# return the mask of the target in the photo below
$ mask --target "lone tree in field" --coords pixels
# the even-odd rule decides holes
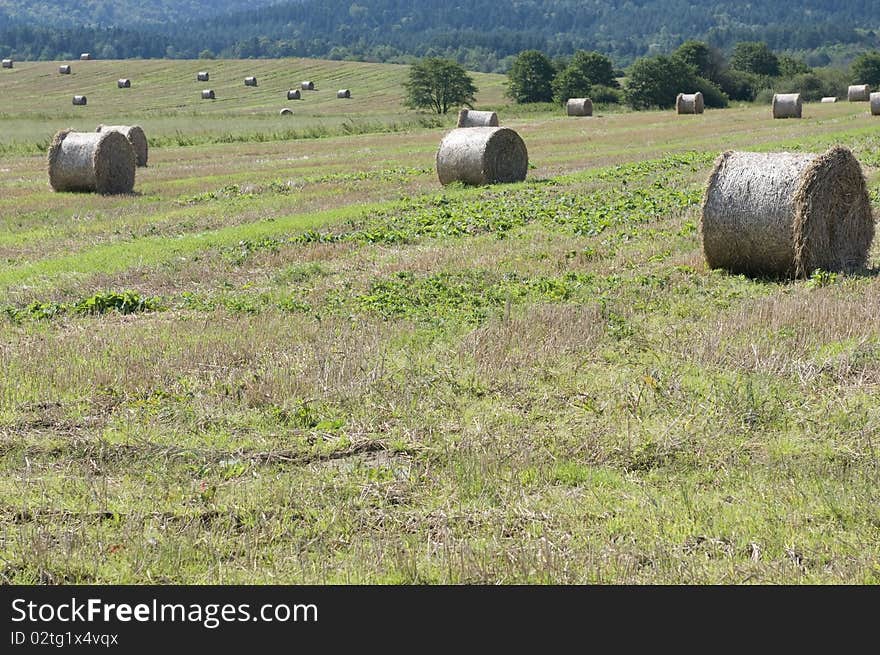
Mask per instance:
[[[508,74],[508,86],[507,95],[517,103],[550,102],[554,99],[553,82],[557,72],[551,60],[543,53],[537,50],[528,50],[520,53],[515,59]]]
[[[472,79],[462,66],[451,60],[440,58],[427,58],[411,66],[409,80],[404,83],[407,93],[405,105],[416,109],[429,108],[440,114],[446,114],[450,107],[464,105],[472,107],[477,89]]]

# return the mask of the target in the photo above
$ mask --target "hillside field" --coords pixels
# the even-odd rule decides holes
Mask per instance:
[[[502,76],[475,74],[479,108],[493,108],[528,144],[531,170],[525,183],[481,188],[440,187],[433,167],[437,145],[455,121],[402,108],[406,66],[304,60],[72,61],[73,76],[57,75],[58,62],[17,63],[0,78],[0,583],[877,583],[880,579],[880,286],[876,245],[866,274],[846,276],[820,272],[800,281],[753,279],[706,269],[698,240],[699,205],[711,164],[723,149],[819,151],[837,143],[850,147],[864,166],[875,212],[880,211],[880,117],[870,117],[867,103],[806,104],[803,120],[771,120],[769,107],[744,104],[695,116],[599,108],[593,118],[567,118],[557,107],[509,107]],[[55,194],[48,186],[44,151],[56,130],[67,127],[92,131],[97,124],[142,124],[150,140],[150,166],[138,170],[134,195]],[[307,78],[319,87],[296,102],[283,94]],[[88,95],[88,107],[72,107],[73,93]],[[201,88],[215,88],[217,101],[200,101]],[[351,88],[352,100],[336,100],[337,88]],[[210,83],[195,82],[196,71],[209,70]],[[132,89],[116,89],[119,77],[132,78]],[[259,87],[244,87],[244,76],[257,75]]]

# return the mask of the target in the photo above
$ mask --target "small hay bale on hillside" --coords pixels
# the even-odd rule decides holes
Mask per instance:
[[[279,111],[279,115],[292,115],[293,111],[289,108],[283,108]]]
[[[80,60],[91,60],[92,58],[91,54],[89,53],[81,53],[80,58]]]
[[[458,113],[457,128],[476,127],[499,126],[499,120],[496,112],[488,111],[479,111],[466,108],[462,108]]]
[[[315,86],[313,82],[311,81],[302,81],[301,84],[301,90],[315,90]]]
[[[257,85],[257,81],[256,77],[252,76],[251,76],[244,78],[244,82],[245,86],[251,86],[256,87]]]
[[[875,232],[870,200],[860,164],[848,149],[837,146],[822,154],[726,152],[718,158],[704,194],[700,230],[705,258],[710,268],[722,268],[735,273],[766,276],[805,277],[818,268],[833,271],[852,271],[863,267]]]
[[[201,98],[204,99],[215,99],[215,93],[213,89],[206,89],[201,91]]]
[[[14,65],[14,63],[12,59],[3,59],[2,62],[2,68],[8,69],[12,69]]]
[[[66,75],[72,74],[71,73],[71,66],[69,65],[60,65],[59,68],[59,74]]]
[[[287,91],[287,100],[301,100],[301,91],[298,89],[291,89]]]
[[[521,137],[512,129],[500,127],[455,128],[443,138],[436,156],[436,167],[440,183],[444,186],[455,181],[470,185],[480,185],[523,181],[526,177],[528,166],[528,155],[526,146]]]
[[[838,99],[837,99],[836,95],[832,97],[822,97],[820,101],[822,103],[836,103]]]
[[[134,186],[136,163],[136,156],[132,145],[121,133],[113,131],[99,132],[75,132],[71,130],[62,130],[56,134],[48,152],[48,168],[50,185],[54,191],[87,191],[107,194],[130,193]]]
[[[872,116],[880,116],[880,92],[873,92],[870,96],[870,108]]]
[[[864,102],[869,101],[870,93],[870,89],[869,85],[865,84],[863,85],[851,85],[848,87],[847,96],[849,102]]]
[[[692,94],[679,93],[676,98],[676,110],[677,114],[704,114],[704,100],[702,92],[697,92]]]
[[[131,88],[131,80],[127,78],[122,78],[117,81],[117,87],[120,88]]]
[[[87,97],[83,95],[74,95],[72,100],[72,104],[76,106],[83,106],[87,105]]]
[[[802,102],[800,93],[788,93],[786,94],[774,94],[772,102],[772,115],[774,119],[791,118],[802,118]]]
[[[566,103],[566,115],[578,117],[593,115],[593,104],[591,98],[569,98]]]
[[[201,82],[204,81],[209,81],[209,73],[206,71],[198,71],[197,74],[197,81]]]
[[[148,142],[144,132],[140,126],[136,125],[127,126],[123,125],[102,125],[97,125],[96,132],[100,132],[115,131],[121,133],[131,144],[135,152],[136,158],[136,163],[138,167],[146,167],[148,160]]]
[[[349,89],[341,89],[337,91],[336,97],[339,99],[346,99],[351,98],[351,94]]]

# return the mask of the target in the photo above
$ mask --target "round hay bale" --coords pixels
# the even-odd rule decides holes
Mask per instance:
[[[72,100],[72,104],[76,106],[83,106],[87,105],[87,97],[83,95],[74,95]]]
[[[835,103],[837,102],[837,98],[836,96],[834,97],[822,97],[820,101],[822,103]]]
[[[54,191],[88,191],[106,194],[130,193],[134,186],[136,163],[136,156],[132,145],[121,133],[113,131],[97,132],[75,132],[71,130],[62,130],[56,134],[48,152],[49,183]]]
[[[499,121],[496,112],[488,111],[480,111],[463,108],[458,113],[457,128],[474,127],[499,126]]]
[[[707,183],[703,201],[700,229],[704,254],[710,268],[723,268],[735,273],[754,275],[803,277],[820,268],[831,271],[852,271],[864,266],[874,234],[874,227],[869,196],[860,164],[848,149],[837,146],[822,154],[726,152],[719,157]]]
[[[875,116],[880,116],[880,92],[875,92],[870,94],[870,106],[871,114]]]
[[[201,92],[201,98],[204,99],[215,99],[215,94],[214,90],[210,89],[206,89]]]
[[[92,58],[90,53],[81,53],[80,58],[80,60],[91,60]]]
[[[339,89],[336,96],[339,99],[346,99],[351,98],[351,94],[349,89]]]
[[[593,104],[590,98],[569,98],[566,103],[566,114],[569,116],[593,116]]]
[[[59,74],[64,74],[68,75],[71,74],[71,66],[69,65],[60,65],[59,68]]]
[[[121,133],[131,144],[134,150],[136,157],[136,163],[138,167],[146,167],[148,160],[148,141],[142,128],[137,125],[128,126],[122,125],[101,125],[97,125],[96,132],[100,132],[115,131]]]
[[[197,81],[209,81],[209,73],[206,71],[198,71],[197,74]]]
[[[315,86],[313,82],[309,81],[302,81],[301,84],[301,90],[315,90]]]
[[[301,93],[299,89],[291,89],[287,91],[287,100],[297,100],[301,99]]]
[[[440,184],[446,185],[452,182],[461,182],[471,185],[480,185],[523,181],[526,177],[528,166],[528,155],[526,146],[521,137],[512,129],[501,127],[455,128],[443,138],[436,156],[436,166]]]
[[[279,111],[279,115],[292,115],[293,111],[289,108],[283,108]]]
[[[847,96],[849,102],[864,102],[869,101],[870,93],[870,89],[869,85],[865,84],[863,85],[851,85],[848,87]]]
[[[679,93],[676,98],[676,110],[677,114],[704,114],[704,99],[701,92],[697,92],[692,94]]]
[[[11,69],[13,68],[14,64],[12,59],[3,59],[2,62],[2,68]]]
[[[802,102],[800,93],[791,93],[789,94],[774,94],[772,102],[772,115],[774,119],[779,118],[802,118]]]
[[[244,82],[245,86],[251,86],[256,87],[257,85],[257,81],[256,77],[252,76],[251,76],[244,78]]]
[[[130,79],[124,78],[117,80],[117,87],[120,88],[131,88],[131,83]]]

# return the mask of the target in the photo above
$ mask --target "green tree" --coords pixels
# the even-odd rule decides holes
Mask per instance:
[[[766,43],[760,42],[740,42],[735,46],[731,62],[731,67],[738,70],[752,73],[758,75],[775,76],[779,75],[779,60]]]
[[[556,76],[553,82],[554,95],[556,100],[564,103],[571,97],[586,97],[590,95],[593,87],[618,88],[619,84],[615,78],[613,63],[610,58],[597,52],[578,51],[567,66]]]
[[[535,50],[529,50],[519,53],[515,59],[508,73],[508,86],[507,95],[517,103],[548,102],[553,101],[553,89],[552,84],[557,72],[549,58],[542,52]]]
[[[723,57],[720,51],[704,42],[695,40],[687,40],[673,52],[673,56],[681,60],[692,67],[698,75],[710,80],[717,81],[725,65]]]
[[[421,60],[411,66],[409,79],[404,84],[407,93],[405,101],[406,106],[419,109],[425,108],[434,110],[437,114],[446,114],[451,106],[465,105],[471,107],[475,99],[475,95],[478,90],[470,76],[463,67],[451,60],[434,57]]]
[[[592,85],[590,80],[581,69],[572,66],[568,66],[554,78],[552,85],[555,101],[564,103],[571,98],[578,98],[589,97],[591,93]]]
[[[681,92],[689,92],[696,87],[696,77],[694,69],[679,58],[661,55],[661,56],[638,58],[629,69],[629,76],[625,95],[627,104],[636,109],[655,107],[665,108],[674,106],[677,94]]]
[[[880,51],[875,51],[863,53],[854,59],[851,68],[851,81],[856,84],[868,84],[874,87],[880,86]]]
[[[786,55],[782,55],[778,57],[778,68],[780,76],[790,78],[795,76],[812,72],[811,68],[802,60]]]

